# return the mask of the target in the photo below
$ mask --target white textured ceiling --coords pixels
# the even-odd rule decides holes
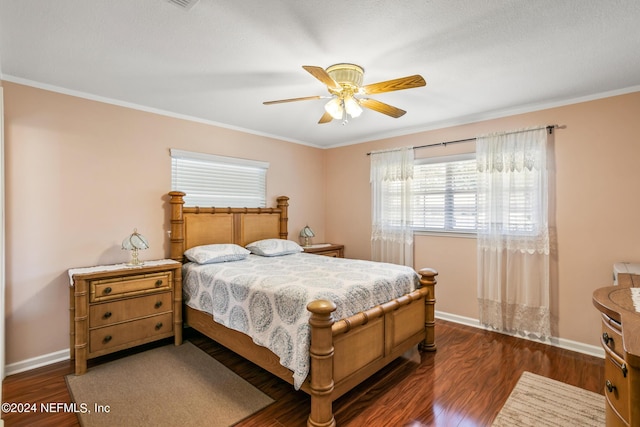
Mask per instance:
[[[201,0],[187,11],[165,0],[0,0],[0,73],[6,80],[178,115],[259,134],[320,147],[337,146],[543,108],[586,99],[640,90],[640,2],[636,0],[320,0]],[[326,99],[265,106],[262,101],[326,94],[326,87],[301,68],[303,64],[325,67],[340,62],[357,63],[365,68],[364,84],[421,73],[427,82],[426,87],[370,96],[408,111],[398,120],[370,110],[343,126],[339,121],[318,125]]]

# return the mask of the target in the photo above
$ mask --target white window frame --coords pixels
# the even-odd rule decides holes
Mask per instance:
[[[477,213],[475,153],[468,153],[458,155],[416,159],[414,163],[414,176],[412,192],[413,218],[414,232],[421,234],[443,234],[451,236],[475,237],[477,232]],[[450,164],[461,161],[473,161],[473,170],[469,177],[473,179],[473,186],[465,191],[461,191],[460,195],[469,203],[473,203],[472,211],[465,209],[456,210],[455,198],[456,192],[449,170],[445,171],[444,182],[441,182],[442,188],[433,192],[420,190],[420,166]],[[428,195],[438,195],[442,195],[444,204],[440,219],[442,227],[425,225],[424,214],[424,198]],[[456,227],[454,218],[470,216],[472,226],[466,227]]]
[[[269,163],[260,161],[173,149],[171,149],[172,167],[172,182],[171,186],[173,191],[182,191],[186,193],[185,199],[185,206],[216,207],[266,207],[266,179]]]

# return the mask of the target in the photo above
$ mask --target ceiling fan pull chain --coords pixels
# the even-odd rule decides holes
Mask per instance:
[[[347,112],[345,106],[344,98],[341,98],[342,116],[342,124],[343,126],[347,124],[348,124],[348,117]]]

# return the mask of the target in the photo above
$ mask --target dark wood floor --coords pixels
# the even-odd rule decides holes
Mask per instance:
[[[335,402],[334,410],[338,426],[486,426],[491,424],[523,371],[528,371],[602,394],[604,361],[598,358],[500,334],[438,320],[436,327],[437,353],[422,353],[419,362],[399,359]],[[296,426],[305,425],[310,399],[303,393],[294,391],[291,386],[195,332],[187,329],[185,336],[191,341],[277,401],[238,425],[243,427]],[[73,371],[71,362],[62,362],[54,365],[7,377],[3,384],[3,401],[10,402],[48,403],[50,402],[71,402],[63,377]],[[75,414],[62,412],[55,414],[2,414],[6,426],[78,426]],[[90,362],[90,366],[113,359],[113,355]]]

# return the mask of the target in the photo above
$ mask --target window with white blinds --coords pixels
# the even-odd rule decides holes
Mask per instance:
[[[476,233],[476,165],[475,154],[470,154],[417,160],[415,164],[412,191],[413,226],[415,231]]]
[[[498,230],[503,234],[512,236],[521,235],[538,235],[541,224],[547,223],[543,219],[543,213],[546,212],[546,206],[542,211],[540,207],[544,204],[537,180],[540,176],[525,169],[517,173],[511,173],[509,177],[508,192],[503,192],[499,198],[495,195],[492,200],[488,195],[490,190],[480,184],[481,190],[478,194],[478,202],[479,209],[477,226],[479,231]],[[500,206],[500,210],[494,210],[493,220],[489,220],[485,215],[489,211],[488,204]]]
[[[185,206],[214,207],[266,207],[266,175],[270,163],[258,161],[171,149],[172,165],[172,190],[185,192]]]

